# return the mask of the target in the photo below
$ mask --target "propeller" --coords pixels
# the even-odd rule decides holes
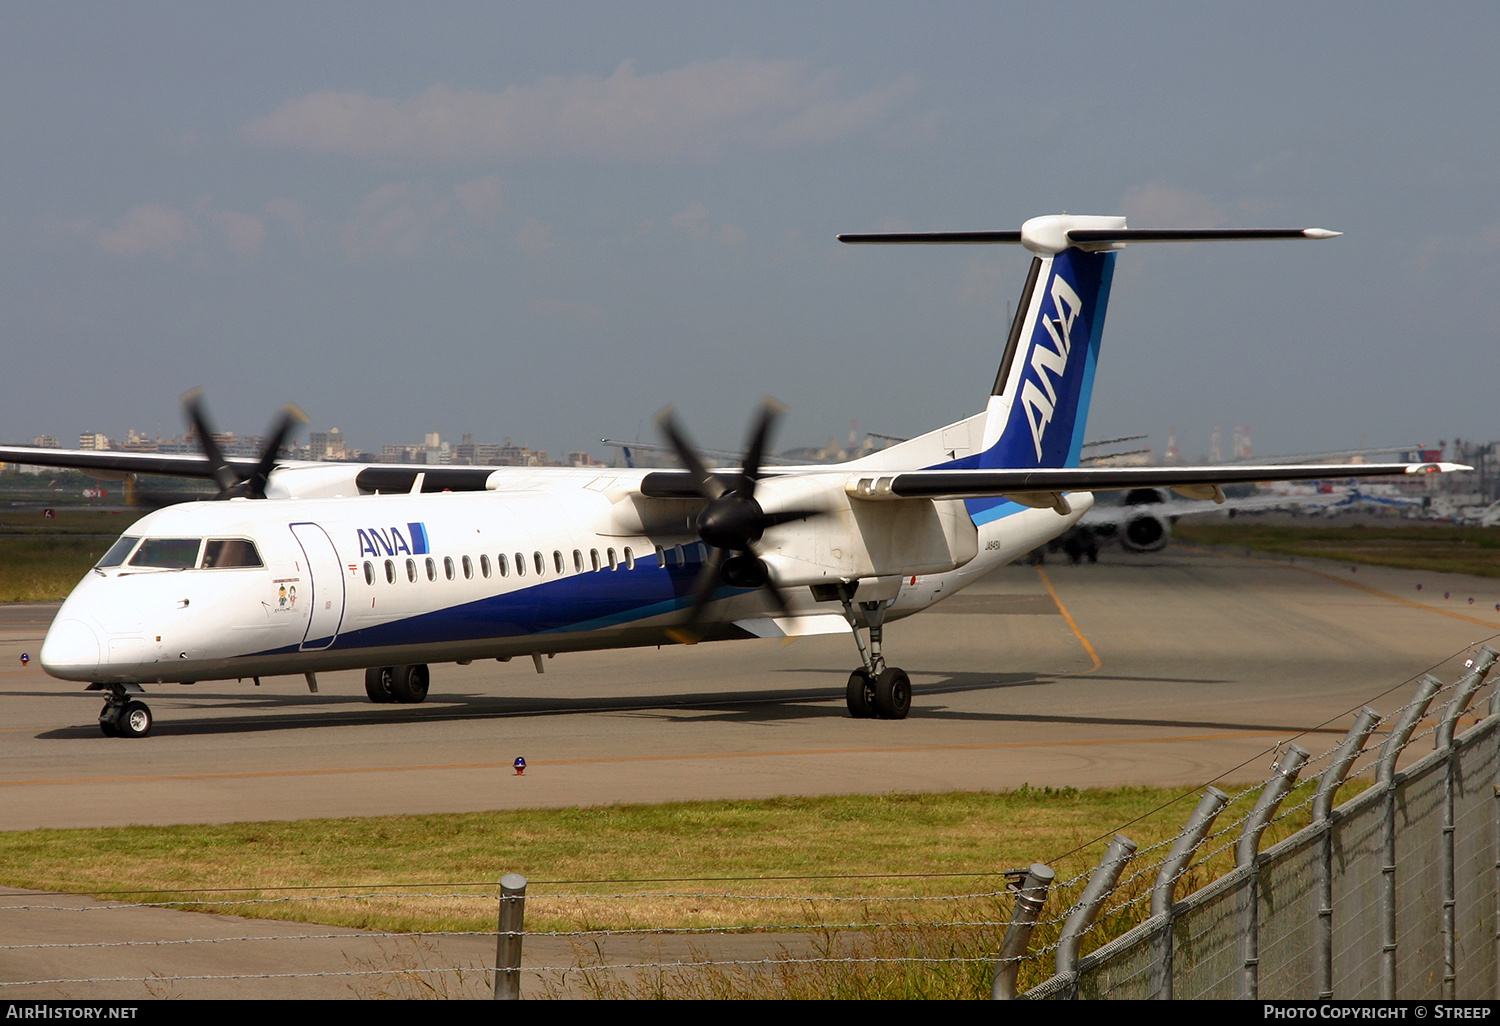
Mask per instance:
[[[767,565],[754,548],[768,528],[817,515],[822,511],[813,509],[765,512],[755,495],[771,429],[787,408],[773,399],[764,399],[742,459],[738,479],[730,484],[709,471],[678,423],[670,405],[657,413],[656,421],[681,463],[694,480],[706,506],[686,526],[709,547],[709,553],[694,585],[693,600],[683,625],[667,631],[672,638],[688,645],[700,640],[703,615],[715,589],[722,583],[735,587],[764,590],[782,616],[791,615],[788,603]]]
[[[215,438],[215,432],[204,408],[201,388],[192,390],[183,396],[184,411],[198,438],[213,479],[219,488],[217,499],[240,497],[265,499],[268,479],[278,462],[280,450],[297,426],[309,420],[296,405],[289,404],[284,407],[261,452],[259,459],[253,468],[230,462],[224,455]]]

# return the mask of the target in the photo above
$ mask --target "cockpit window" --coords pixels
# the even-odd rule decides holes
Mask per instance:
[[[187,569],[196,566],[202,540],[197,538],[146,538],[129,562],[129,566],[171,569]]]
[[[124,562],[125,558],[139,541],[139,537],[123,536],[114,543],[95,566],[103,568],[110,568],[119,566]]]
[[[202,564],[204,568],[259,568],[264,565],[254,543],[246,539],[210,539],[206,542]]]

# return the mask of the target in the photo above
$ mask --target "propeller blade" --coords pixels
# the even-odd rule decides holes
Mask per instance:
[[[657,424],[666,435],[676,455],[695,480],[701,493],[706,499],[715,500],[725,493],[719,481],[710,474],[694,448],[677,425],[672,407],[668,405],[662,408],[656,416]]]
[[[250,498],[266,498],[266,483],[278,461],[280,450],[297,427],[308,422],[309,418],[295,404],[289,404],[281,411],[281,416],[262,451],[261,456],[255,468],[245,480]]]
[[[695,644],[702,636],[699,630],[705,609],[719,583],[721,569],[725,556],[725,549],[712,548],[695,582],[693,601],[682,625],[668,630],[668,635],[683,644]]]
[[[760,476],[760,469],[770,431],[779,417],[786,411],[786,407],[775,399],[768,397],[762,401],[759,418],[748,445],[742,463],[742,477],[736,492],[742,498],[750,498],[753,494],[755,485]]]
[[[782,617],[790,617],[792,613],[784,593],[775,581],[769,567],[762,561],[761,563],[766,579],[762,587],[768,594]]]
[[[185,393],[182,399],[189,421],[198,436],[199,443],[212,472],[212,476],[219,488],[221,498],[231,492],[241,479],[237,471],[225,458],[214,437],[215,433],[202,404],[202,388]]]

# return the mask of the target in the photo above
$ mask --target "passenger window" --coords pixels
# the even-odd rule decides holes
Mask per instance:
[[[426,576],[429,581],[436,581],[436,565],[433,557],[427,557],[425,561]]]
[[[126,557],[140,539],[136,537],[124,536],[117,540],[95,566],[103,568],[115,567],[121,565]]]
[[[597,549],[591,549],[591,559],[592,569],[595,573],[601,569],[600,556]]]
[[[385,568],[385,574],[387,582],[393,584],[395,583],[395,572],[394,561],[387,559],[384,564]]]
[[[611,546],[607,550],[608,567],[611,571],[615,571],[618,567],[618,561],[616,552]]]
[[[655,554],[658,566],[665,569],[666,563],[664,549],[659,545],[655,547]]]
[[[631,547],[627,546],[623,551],[625,568],[628,570],[633,570],[635,561],[633,552]]]
[[[507,556],[502,553],[497,556],[499,572],[501,577],[508,577],[509,573],[509,562]]]
[[[573,560],[575,572],[579,573],[583,573],[583,560],[581,550],[574,549],[573,552]]]
[[[462,557],[463,573],[466,580],[473,579],[474,569],[472,560],[470,556],[466,555]]]
[[[685,567],[686,561],[686,556],[682,545],[675,545],[673,552],[675,565],[679,568]]]
[[[188,569],[197,565],[201,539],[191,538],[147,538],[129,561],[129,566],[170,569]]]
[[[559,575],[563,574],[565,570],[564,558],[561,550],[555,550],[553,554],[555,569]]]
[[[444,557],[444,571],[446,579],[450,581],[455,580],[455,565],[452,557]]]
[[[523,553],[515,553],[515,564],[518,577],[524,577],[526,573],[526,561]]]
[[[374,585],[374,569],[371,561],[365,561],[363,565],[364,575],[368,585]]]
[[[481,554],[480,559],[480,567],[482,576],[486,579],[490,578],[491,574],[491,564],[487,554]]]
[[[409,582],[416,582],[418,574],[416,560],[409,558],[406,561],[406,571]]]
[[[537,551],[533,556],[536,572],[538,576],[542,576],[545,571],[545,565],[544,558],[541,552]]]
[[[253,542],[245,539],[209,539],[205,546],[203,564],[204,568],[258,568],[264,565]]]

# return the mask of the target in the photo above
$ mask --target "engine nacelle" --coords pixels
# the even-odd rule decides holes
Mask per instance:
[[[1159,551],[1167,546],[1170,536],[1170,524],[1168,519],[1143,512],[1129,518],[1119,532],[1120,545],[1127,551],[1135,553],[1147,553]]]

